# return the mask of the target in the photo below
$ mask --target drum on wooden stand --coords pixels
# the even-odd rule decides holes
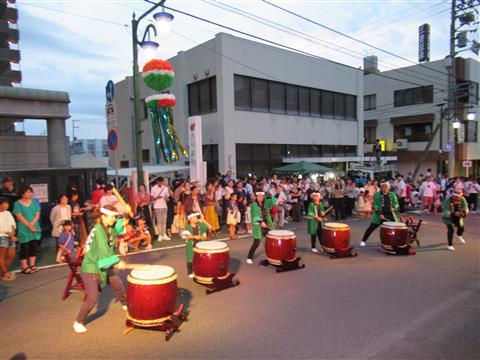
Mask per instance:
[[[195,280],[202,284],[213,284],[213,278],[224,279],[229,276],[229,265],[230,263],[229,248],[226,243],[218,241],[201,241],[196,244],[194,248],[193,267]]]
[[[300,265],[299,262],[301,258],[296,256],[296,237],[293,232],[285,230],[272,230],[267,233],[265,245],[266,259],[261,261],[259,264],[262,268],[270,265],[276,266],[276,272],[280,272],[304,268],[304,264]]]
[[[284,262],[294,261],[296,257],[296,238],[295,234],[291,231],[283,230],[272,230],[267,233],[265,245],[266,257],[269,263],[273,265],[280,265]]]
[[[350,247],[350,229],[349,225],[341,223],[325,223],[323,230],[322,247],[325,251],[329,253],[334,254],[338,251],[348,251]]]
[[[410,251],[408,229],[405,223],[398,222],[383,222],[381,226],[380,233],[381,242],[383,250],[390,254],[413,254],[415,253],[412,249]]]
[[[127,314],[127,323],[140,327],[152,327],[157,326],[170,319],[172,314],[176,311],[177,296],[178,292],[177,283],[177,276],[173,268],[167,266],[157,265],[153,265],[132,270],[128,277],[127,302],[128,311]]]

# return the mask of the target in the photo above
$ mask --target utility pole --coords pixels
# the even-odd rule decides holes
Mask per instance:
[[[450,111],[450,116],[447,117],[448,131],[448,140],[452,142],[452,147],[448,155],[448,177],[450,178],[455,175],[455,131],[451,123],[451,120],[455,120],[457,115],[456,96],[456,82],[455,59],[456,54],[455,50],[456,32],[455,26],[456,20],[456,0],[452,0],[451,7],[450,43],[450,55],[449,53],[450,63],[448,69],[448,108]]]

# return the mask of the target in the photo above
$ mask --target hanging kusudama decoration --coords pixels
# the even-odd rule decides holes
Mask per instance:
[[[173,108],[176,103],[174,95],[167,93],[163,93],[150,96],[145,99],[146,104],[149,111],[154,137],[154,141],[157,165],[160,161],[160,156],[162,156],[165,162],[170,163],[180,160],[180,152],[186,157],[188,157],[188,153],[182,145],[173,125]],[[173,84],[174,78],[174,71],[172,65],[167,61],[155,59],[148,62],[143,69],[142,76],[146,85],[151,88],[159,92],[164,92]]]

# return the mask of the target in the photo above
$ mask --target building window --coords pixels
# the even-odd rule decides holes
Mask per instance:
[[[310,112],[311,116],[317,117],[321,117],[321,94],[320,90],[312,89],[310,89]]]
[[[428,85],[430,86],[425,86],[394,91],[394,106],[397,107],[407,106],[428,103],[433,103],[433,85]]]
[[[143,149],[142,152],[142,159],[144,163],[149,163],[150,161],[150,153],[149,149]]]
[[[129,161],[127,160],[121,160],[120,163],[120,167],[123,168],[129,168]]]
[[[332,92],[326,91],[322,91],[321,96],[321,112],[323,117],[329,118],[333,118],[334,116],[334,93]]]
[[[207,178],[212,178],[216,176],[219,170],[218,163],[218,144],[207,144],[209,145],[204,145],[202,146],[203,156],[204,161],[207,163]]]
[[[298,95],[299,103],[299,115],[304,116],[310,116],[310,89],[304,87],[300,87],[299,90],[299,97]]]
[[[214,76],[209,78],[189,84],[188,87],[189,109],[189,116],[198,115],[212,113],[217,111],[216,86],[216,77]]]
[[[346,98],[345,94],[335,93],[335,118],[338,119],[346,119]]]
[[[411,142],[418,142],[429,141],[432,136],[432,123],[420,123],[416,124],[394,125],[394,140],[396,141],[399,139],[406,139]]]
[[[376,127],[369,126],[371,127],[365,127],[364,130],[364,142],[367,144],[373,144],[375,143],[377,138],[376,135]]]
[[[266,80],[256,79],[252,79],[252,110],[262,112],[268,112],[268,83]]]
[[[365,95],[364,98],[364,111],[375,110],[376,108],[376,94],[372,94],[370,95]]]
[[[251,82],[249,77],[237,75],[234,75],[234,84],[235,110],[251,110]]]
[[[477,143],[478,139],[478,122],[476,121],[466,121],[464,122],[465,134],[465,142],[468,143]]]
[[[352,95],[346,95],[346,118],[349,120],[356,120],[356,97]]]
[[[333,118],[341,120],[356,120],[356,106],[357,102],[356,96],[340,93],[288,84],[244,76],[234,74],[235,109],[243,111],[253,111],[305,116]]]

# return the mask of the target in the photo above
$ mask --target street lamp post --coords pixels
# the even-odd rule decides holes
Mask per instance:
[[[132,37],[133,59],[133,88],[134,110],[135,147],[136,155],[137,180],[139,185],[144,183],[143,178],[142,135],[141,112],[142,105],[141,102],[139,77],[138,54],[138,46],[154,48],[158,47],[158,43],[151,41],[146,41],[146,37],[152,29],[156,36],[156,29],[154,25],[149,24],[146,29],[142,41],[140,42],[137,35],[138,30],[138,26],[141,20],[156,9],[162,6],[166,0],[162,0],[156,3],[150,1],[146,1],[154,5],[144,13],[136,20],[135,12],[132,17]],[[173,16],[163,11],[154,15],[155,20],[160,24],[173,20]],[[168,30],[168,26],[163,25],[158,27],[163,34]]]

